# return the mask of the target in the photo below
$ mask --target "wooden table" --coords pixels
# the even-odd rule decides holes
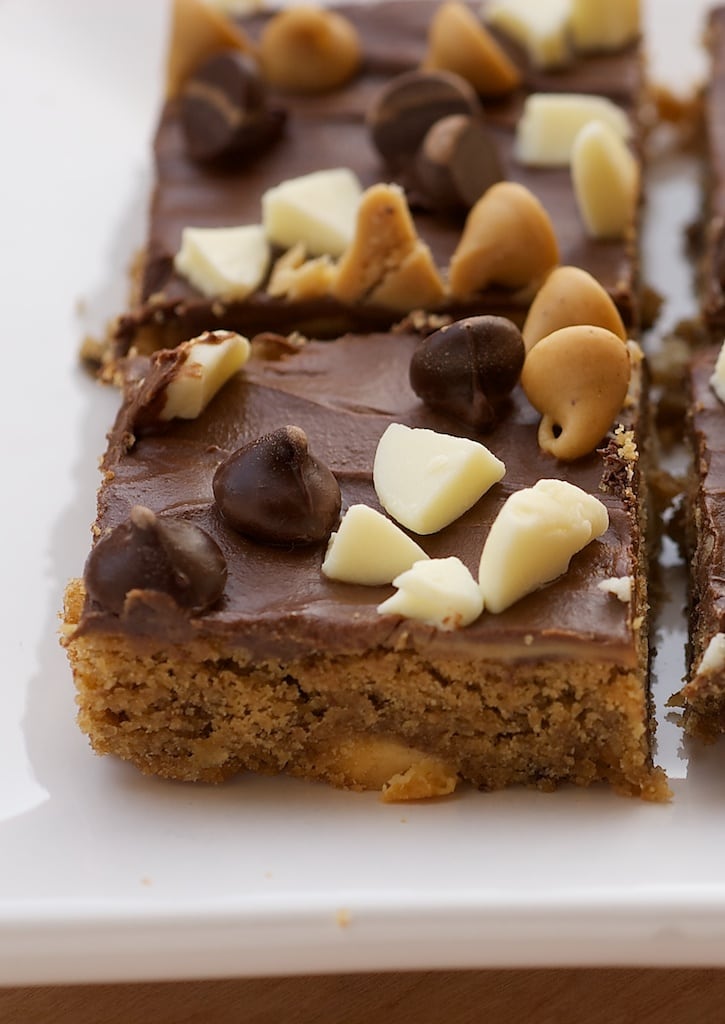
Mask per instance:
[[[492,1024],[682,1024],[719,1024],[725,1020],[725,970],[589,970],[481,971],[237,980],[152,984],[0,989],[0,1024],[228,1024],[434,1024],[465,1024],[482,1021]]]

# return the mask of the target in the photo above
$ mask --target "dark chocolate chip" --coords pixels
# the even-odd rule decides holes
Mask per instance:
[[[445,211],[470,208],[491,185],[505,178],[496,145],[481,119],[467,114],[454,114],[440,119],[432,125],[426,134],[416,156],[414,175],[418,188],[434,209]]]
[[[374,144],[385,159],[394,167],[412,163],[417,150],[430,127],[441,118],[457,113],[480,115],[481,109],[477,95],[469,83],[459,76],[445,71],[426,72],[422,71],[410,71],[395,77],[382,89],[368,113],[367,120]]]
[[[181,120],[189,156],[196,161],[212,161],[243,154],[252,155],[267,148],[280,136],[286,119],[285,111],[267,108],[266,89],[254,60],[248,55],[233,49],[217,54],[203,64],[185,84],[181,94]]]
[[[489,430],[498,419],[508,396],[518,380],[524,363],[525,347],[520,331],[510,320],[496,316],[478,316],[457,321],[428,336],[414,352],[410,366],[410,381],[414,391],[431,408],[449,415],[481,431]]]
[[[226,581],[227,571],[225,558],[215,541],[204,531],[194,524],[178,518],[158,517],[148,508],[136,505],[130,512],[129,518],[96,543],[87,560],[84,575],[87,592],[92,599],[111,612],[121,615],[128,594],[133,590],[163,593],[172,598],[180,608],[200,612],[214,604],[221,595]]]
[[[303,430],[295,426],[288,426],[261,437],[234,452],[218,467],[213,480],[214,495],[223,517],[235,530],[256,540],[273,545],[313,544],[327,539],[337,523],[341,505],[341,496],[339,486],[332,472],[309,452],[307,438]]]

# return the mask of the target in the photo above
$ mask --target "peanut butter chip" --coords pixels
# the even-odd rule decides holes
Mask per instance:
[[[537,198],[525,187],[517,183],[506,181],[497,183],[487,190],[470,211],[459,243],[452,257],[449,270],[450,291],[455,298],[466,299],[493,285],[514,289],[535,285],[559,262],[559,250],[553,226],[547,212]]]
[[[328,91],[340,87],[357,73],[361,59],[361,49],[357,31],[351,22],[341,14],[310,5],[297,7],[279,12],[267,24],[260,39],[260,59],[265,77],[269,83],[280,89],[298,93],[315,93]]]
[[[585,324],[605,328],[626,342],[627,333],[617,308],[609,294],[593,276],[581,268],[570,266],[562,266],[554,269],[548,276],[536,295],[530,307],[522,332],[527,352],[542,338],[560,328]]]
[[[613,333],[603,328],[591,326],[575,326],[558,330],[540,340],[527,354],[521,377],[521,384],[530,402],[542,415],[538,433],[538,441],[541,449],[567,462],[592,452],[611,427],[626,398],[630,375],[630,357],[627,345]]]
[[[518,69],[495,39],[476,16],[466,5],[455,0],[450,0],[440,6],[433,17],[429,28],[428,50],[424,63],[425,68],[452,71],[468,81],[483,96],[499,96],[510,92],[520,84],[521,75]]]

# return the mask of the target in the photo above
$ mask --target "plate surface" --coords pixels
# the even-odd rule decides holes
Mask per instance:
[[[55,637],[63,585],[80,571],[88,549],[100,454],[117,396],[93,383],[76,364],[79,339],[123,307],[127,267],[141,240],[150,177],[149,142],[160,94],[167,5],[144,1],[0,0],[0,122],[4,125],[2,213],[4,498],[2,509],[4,669],[0,726],[0,984],[14,984],[385,969],[547,965],[725,965],[725,744],[702,750],[685,743],[663,705],[683,674],[682,569],[668,571],[673,597],[658,634],[657,688],[660,760],[670,775],[676,799],[668,806],[650,806],[597,790],[547,795],[517,791],[486,795],[468,791],[442,802],[404,807],[381,805],[374,794],[345,794],[291,780],[243,778],[221,788],[181,786],[143,778],[129,767],[93,756],[75,724],[71,676]],[[693,309],[680,254],[680,231],[697,212],[696,178],[686,159],[675,155],[658,160],[651,172],[646,274],[667,296],[663,321],[670,324]],[[699,67],[694,48],[700,4],[653,0],[653,66],[683,92]],[[683,40],[694,41],[683,64]]]

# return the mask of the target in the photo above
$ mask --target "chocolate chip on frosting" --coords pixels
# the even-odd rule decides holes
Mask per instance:
[[[481,110],[477,95],[469,83],[457,75],[446,71],[411,71],[396,76],[381,90],[369,111],[367,119],[373,142],[383,157],[394,167],[410,162],[429,129],[436,121],[453,114],[480,115]]]
[[[504,174],[496,145],[486,128],[481,118],[467,114],[452,114],[437,121],[429,128],[418,151],[415,162],[415,183],[433,208],[442,210],[469,209],[492,184],[503,179]]]
[[[193,160],[210,161],[238,155],[253,155],[269,146],[280,136],[286,120],[286,111],[267,107],[266,89],[254,59],[249,55],[233,49],[219,53],[204,63],[186,83],[181,94],[181,120],[188,154]]]
[[[410,381],[414,391],[429,407],[449,415],[479,430],[488,430],[496,423],[505,400],[519,379],[525,356],[524,341],[518,329],[510,320],[496,316],[477,316],[457,321],[428,336],[413,353],[410,366]]]
[[[98,541],[88,557],[84,572],[85,585],[90,598],[116,615],[123,612],[127,597],[132,591],[161,592],[172,598],[183,609],[200,612],[208,608],[218,600],[225,586],[227,571],[225,558],[215,541],[201,528],[183,519],[156,516],[151,510],[142,506],[133,506],[128,519]]]
[[[234,452],[218,467],[213,480],[214,496],[223,517],[233,529],[263,543],[279,546],[313,544],[327,539],[338,522],[341,504],[339,485],[331,471],[310,453],[306,433],[297,426],[287,426],[259,438]]]

